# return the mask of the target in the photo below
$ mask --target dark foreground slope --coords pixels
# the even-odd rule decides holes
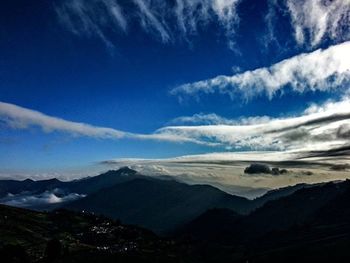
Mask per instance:
[[[66,208],[80,211],[84,210],[118,219],[124,222],[135,224],[151,229],[156,232],[164,234],[192,220],[207,210],[213,208],[228,208],[238,212],[243,213],[247,211],[250,204],[249,200],[244,198],[230,195],[216,188],[206,185],[189,185],[170,180],[161,180],[149,178],[140,178],[110,187],[97,192],[79,200],[67,204]]]
[[[181,248],[169,240],[161,239],[151,232],[147,230],[134,226],[123,225],[116,221],[86,213],[78,213],[61,210],[48,213],[38,212],[0,205],[0,261],[5,263],[18,262],[82,262],[86,263],[93,262],[194,262]]]
[[[350,262],[350,181],[339,183],[332,183],[300,189],[288,196],[271,201],[247,215],[240,215],[232,210],[224,208],[217,208],[208,210],[180,228],[172,240],[159,238],[151,232],[142,228],[123,225],[119,222],[88,213],[70,212],[63,210],[46,213],[8,207],[0,205],[0,254],[1,262],[15,262],[7,260],[14,255],[23,262],[27,258],[33,262],[94,262],[234,262]],[[181,208],[185,199],[194,196],[191,189],[191,195],[186,195],[181,184],[178,192],[172,192],[175,188],[172,181],[161,181],[163,187],[168,193],[165,199],[157,198],[165,193],[158,188],[144,182],[144,178],[128,182],[131,188],[121,187],[127,191],[133,190],[135,197],[131,203],[141,201],[145,205],[149,200],[149,206],[159,217],[162,210],[167,213],[163,206],[177,208],[175,200],[181,199]],[[201,201],[203,197],[199,195],[188,203],[188,211],[197,209],[195,203]],[[163,223],[153,216],[153,212],[144,210],[142,214],[148,212],[155,222]],[[106,197],[100,200],[109,203],[108,189],[105,189]],[[147,188],[149,196],[142,195]],[[118,192],[121,198],[126,192]],[[137,213],[138,206],[132,212]],[[59,255],[57,261],[52,260]],[[226,202],[224,197],[220,202]],[[140,187],[135,188],[135,183]],[[167,183],[172,186],[167,188]],[[167,202],[173,200],[172,204]]]
[[[227,211],[213,210],[204,214],[185,227],[179,235],[183,237],[194,239],[200,255],[208,262],[333,262],[349,262],[350,258],[350,180],[342,183],[330,183],[314,187],[301,189],[290,195],[268,203],[247,216],[237,216]],[[222,223],[228,223],[223,228]]]

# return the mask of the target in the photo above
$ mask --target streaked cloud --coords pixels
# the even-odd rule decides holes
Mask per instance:
[[[110,128],[93,126],[89,124],[69,121],[60,118],[49,116],[40,112],[22,107],[12,104],[0,102],[0,122],[10,128],[15,129],[28,129],[32,127],[39,127],[45,132],[62,132],[74,136],[82,136],[100,139],[120,139],[125,138],[145,140],[153,140],[184,143],[185,142],[201,144],[206,144],[208,143],[170,134],[138,134],[126,132]],[[213,143],[209,143],[208,145],[215,145]]]
[[[115,43],[111,39],[111,34],[120,31],[127,32],[130,24],[136,23],[141,26],[146,32],[150,32],[165,43],[173,41],[178,38],[187,39],[192,35],[197,33],[198,28],[204,27],[213,22],[217,23],[220,25],[229,41],[229,46],[233,47],[234,43],[233,36],[239,19],[236,8],[241,0],[177,0],[173,1],[151,0],[134,0],[126,2],[115,0],[93,0],[89,1],[79,0],[65,0],[56,2],[56,10],[59,19],[65,27],[75,34],[91,37],[99,37],[109,47],[114,47]]]
[[[309,0],[301,3],[299,0],[287,0],[286,4],[291,17],[292,24],[294,31],[295,38],[298,44],[307,44],[313,47],[318,45],[327,38],[336,41],[343,41],[349,39],[350,35],[350,30],[349,26],[350,22],[350,0],[336,0],[332,1],[318,0]]]
[[[170,126],[162,128],[156,132],[163,134],[173,134],[178,136],[190,138],[202,141],[221,143],[222,145],[229,146],[237,150],[242,149],[259,151],[264,150],[293,151],[300,153],[306,153],[311,150],[325,151],[348,145],[350,141],[349,135],[350,127],[350,97],[345,97],[339,101],[329,101],[320,105],[312,105],[298,116],[279,118],[263,118],[263,122],[259,117],[249,119],[251,121],[243,124],[233,120],[230,126],[227,120],[214,115],[209,115],[209,121],[221,121],[225,124],[196,125],[188,126]],[[184,117],[180,120],[191,121],[203,120],[204,116]]]
[[[151,10],[153,10],[151,4],[153,3],[150,1],[138,0],[134,0],[134,2],[138,8],[139,10],[139,14],[140,22],[143,27],[146,31],[149,31],[149,28],[154,29],[160,35],[161,39],[163,42],[167,42],[171,40],[170,34],[167,29],[167,25],[163,22],[157,18],[156,14]]]
[[[350,42],[344,42],[344,43],[332,46],[326,49],[319,49],[310,53],[304,53],[282,61],[269,67],[265,67],[229,76],[222,75],[214,78],[191,83],[184,84],[171,90],[171,94],[181,96],[185,95],[210,94],[216,92],[230,95],[231,97],[242,96],[247,100],[255,96],[265,95],[271,98],[277,94],[282,94],[286,89],[301,93],[308,91],[329,91],[341,87],[345,84],[350,82],[350,46]]]
[[[127,19],[117,1],[113,0],[93,0],[89,1],[81,0],[68,0],[64,1],[56,2],[56,11],[59,19],[62,24],[73,33],[77,35],[85,35],[89,37],[99,37],[108,47],[113,49],[114,45],[107,35],[108,29],[116,30],[127,31]]]
[[[167,159],[116,159],[103,162],[103,166],[114,169],[127,165],[143,174],[151,176],[166,178],[170,178],[192,184],[209,184],[219,188],[230,193],[251,198],[264,194],[267,190],[283,187],[300,183],[317,183],[329,181],[342,180],[349,178],[348,170],[341,170],[336,172],[332,169],[333,165],[343,166],[347,161],[342,158],[314,160],[296,160],[296,153],[286,151],[280,152],[255,151],[253,152],[222,152],[183,156]],[[266,164],[270,167],[276,167],[288,170],[288,173],[278,175],[262,174],[248,175],[244,173],[246,167],[255,162]]]
[[[100,139],[123,139],[152,140],[177,143],[194,143],[207,146],[214,146],[234,150],[240,150],[263,151],[267,150],[282,151],[293,151],[306,154],[310,151],[326,151],[349,145],[350,123],[350,97],[346,96],[341,101],[329,101],[320,105],[311,105],[301,114],[297,116],[278,118],[270,118],[266,116],[249,117],[232,120],[213,114],[200,114],[188,117],[179,117],[173,121],[178,122],[186,122],[192,125],[165,126],[149,134],[137,134],[104,127],[99,127],[88,124],[69,121],[46,115],[42,113],[11,104],[0,102],[0,122],[10,128],[17,129],[28,129],[35,126],[46,132],[60,132],[75,136],[82,136]],[[206,123],[201,125],[195,123]]]
[[[220,124],[231,125],[239,125],[254,124],[270,122],[271,118],[267,116],[247,117],[243,117],[234,120],[232,119],[225,118],[214,113],[205,114],[203,113],[198,113],[200,114],[195,114],[191,116],[184,116],[178,117],[169,122],[170,124],[174,124],[179,125],[179,124],[204,125],[216,125]]]

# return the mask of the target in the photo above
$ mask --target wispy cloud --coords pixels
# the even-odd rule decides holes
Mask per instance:
[[[27,129],[33,127],[39,127],[45,132],[62,132],[74,136],[82,136],[100,139],[120,139],[125,138],[145,140],[154,140],[185,143],[183,142],[202,144],[208,144],[205,142],[201,142],[201,141],[173,134],[137,134],[118,130],[111,128],[93,126],[89,124],[69,121],[60,118],[49,116],[40,112],[22,107],[12,104],[0,102],[0,122],[8,127],[15,129]],[[210,143],[207,145],[214,145],[214,143]]]
[[[267,116],[247,117],[242,117],[238,119],[231,119],[225,118],[214,113],[207,114],[201,113],[197,114],[195,114],[191,116],[184,116],[178,117],[169,122],[170,124],[177,125],[181,124],[200,125],[218,125],[222,124],[227,125],[239,125],[256,124],[270,122],[271,118]]]
[[[310,50],[316,48],[321,45],[328,42],[329,40],[333,43],[338,43],[346,41],[350,39],[350,30],[349,26],[350,20],[350,0],[336,0],[332,1],[318,0],[310,0],[302,2],[298,0],[268,0],[268,11],[265,17],[267,31],[265,36],[263,36],[263,42],[265,46],[272,43],[277,44],[278,47],[284,49],[280,36],[278,25],[279,25],[280,14],[289,20],[294,38],[289,38],[295,41],[299,47],[302,47]]]
[[[152,10],[151,1],[138,0],[134,0],[134,2],[137,6],[139,10],[139,16],[141,24],[146,31],[149,31],[149,28],[154,29],[160,35],[163,42],[167,42],[170,41],[171,37],[169,31],[165,22],[161,16],[159,20],[156,15]]]
[[[303,2],[296,0],[287,0],[286,4],[291,17],[292,24],[294,31],[295,38],[298,44],[309,44],[313,47],[319,45],[326,38],[338,41],[343,41],[349,39],[350,35],[350,30],[349,26],[350,22],[350,0],[336,0],[332,1],[316,0],[311,0]]]
[[[214,78],[191,83],[184,84],[171,90],[171,94],[176,95],[194,95],[200,93],[204,93],[208,94],[216,92],[227,94],[233,97],[240,95],[247,99],[263,94],[271,98],[278,92],[283,92],[287,87],[293,91],[301,93],[307,91],[328,91],[339,87],[350,81],[350,46],[350,42],[344,42],[344,43],[332,46],[324,50],[320,49],[310,53],[305,53],[282,61],[269,67],[259,68],[254,70],[228,76],[218,76]]]
[[[111,33],[118,31],[128,32],[129,24],[136,23],[143,27],[145,31],[152,33],[158,37],[163,42],[168,42],[173,41],[178,38],[188,39],[189,36],[196,34],[199,27],[204,27],[212,22],[218,23],[223,29],[229,41],[229,45],[233,48],[233,36],[239,19],[236,8],[241,0],[177,0],[173,1],[153,0],[134,0],[125,2],[114,0],[93,0],[89,1],[79,0],[65,0],[57,2],[56,9],[60,21],[72,32],[76,34],[98,37],[109,47],[114,47],[115,43],[111,39]]]
[[[96,127],[88,124],[68,121],[63,119],[58,118],[46,115],[40,112],[21,107],[16,105],[2,102],[0,102],[0,121],[4,123],[8,126],[15,129],[26,129],[32,126],[36,126],[41,127],[43,131],[47,132],[51,132],[56,131],[65,132],[75,136],[85,136],[97,138],[101,138],[118,139],[126,136],[126,133],[118,130],[108,128],[100,127]]]
[[[126,32],[128,27],[126,18],[118,2],[114,0],[94,0],[90,1],[80,0],[68,0],[66,1],[60,1],[56,6],[56,12],[61,23],[73,33],[79,35],[85,35],[89,37],[98,37],[105,43],[108,48],[113,48],[114,45],[107,35],[108,30],[120,30]]]

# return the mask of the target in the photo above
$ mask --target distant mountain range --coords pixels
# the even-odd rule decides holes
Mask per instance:
[[[205,263],[224,262],[349,262],[350,226],[350,181],[328,183],[305,187],[295,186],[293,190],[289,187],[278,194],[275,192],[267,194],[275,196],[262,206],[246,213],[246,208],[242,208],[245,215],[224,207],[231,205],[235,207],[256,202],[225,195],[213,187],[200,185],[195,187],[172,181],[165,181],[144,177],[133,179],[93,193],[84,198],[68,203],[69,209],[87,205],[91,202],[90,210],[100,210],[105,214],[109,211],[113,214],[117,212],[124,216],[129,215],[131,220],[137,219],[143,224],[150,224],[160,232],[164,230],[163,220],[171,220],[173,230],[169,238],[161,238],[151,232],[136,226],[124,225],[119,222],[87,212],[76,212],[64,210],[57,210],[50,212],[39,212],[0,205],[0,258],[6,262],[171,262]],[[222,208],[210,208],[188,222],[185,221],[207,207],[208,203]],[[182,212],[183,216],[172,218],[174,211]],[[124,198],[123,203],[111,198]],[[205,202],[207,196],[212,202]]]
[[[198,247],[207,249],[200,252],[209,260],[221,262],[234,259],[238,262],[244,259],[250,262],[342,262],[350,260],[350,255],[347,248],[350,243],[350,181],[335,183],[329,183],[300,189],[287,196],[267,202],[266,204],[247,215],[243,216],[226,209],[216,209],[208,211],[183,227],[177,235],[196,240]],[[207,250],[215,248],[215,252]],[[225,248],[230,248],[229,252]]]
[[[208,185],[190,185],[172,180],[168,177],[164,178],[154,178],[142,175],[127,167],[114,171],[109,171],[97,176],[66,182],[55,179],[36,181],[28,179],[23,181],[7,180],[0,181],[0,202],[7,204],[39,210],[50,210],[62,207],[78,211],[84,210],[108,216],[115,219],[119,219],[126,223],[140,225],[162,234],[173,232],[178,228],[194,219],[209,209],[218,208],[225,208],[230,209],[240,214],[246,214],[270,200],[292,193],[294,189],[298,189],[302,186],[292,187],[269,193],[265,196],[252,201],[242,197],[231,195],[216,188]]]
[[[312,187],[311,185],[302,184],[270,191],[263,196],[252,200],[229,194],[209,185],[190,185],[172,180],[168,178],[155,178],[142,175],[126,166],[116,171],[109,171],[97,176],[66,182],[55,179],[36,181],[28,179],[23,181],[7,180],[0,181],[0,203],[24,207],[39,210],[50,210],[62,207],[77,211],[87,211],[121,220],[125,223],[138,225],[152,230],[159,234],[169,234],[177,230],[207,211],[216,208],[229,209],[240,215],[244,215],[262,206],[269,201],[288,196],[301,189]]]
[[[89,194],[118,183],[121,183],[133,179],[140,177],[135,170],[124,167],[116,171],[109,171],[100,175],[92,177],[87,177],[82,179],[65,182],[59,180],[55,178],[53,179],[36,181],[28,179],[22,181],[12,180],[0,180],[0,198],[4,197],[10,193],[14,195],[19,194],[25,192],[29,192],[33,194],[37,194],[46,191],[53,190],[58,188],[68,192],[74,192],[80,194]]]
[[[170,180],[161,180],[150,178],[139,178],[103,189],[86,197],[67,204],[64,208],[73,209],[79,211],[84,210],[102,214],[113,218],[117,218],[125,222],[142,226],[153,230],[158,233],[166,233],[188,222],[207,210],[215,207],[222,208],[228,208],[243,213],[248,212],[250,205],[249,200],[241,197],[231,195],[211,186],[205,185],[189,185]]]

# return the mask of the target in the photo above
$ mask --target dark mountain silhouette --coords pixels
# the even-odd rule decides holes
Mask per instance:
[[[311,222],[315,218],[319,218],[316,215],[320,209],[324,209],[324,211],[331,211],[329,207],[339,207],[334,204],[339,198],[343,200],[343,194],[347,192],[350,187],[350,181],[339,183],[328,183],[321,185],[304,187],[287,196],[282,197],[274,200],[268,201],[261,207],[253,211],[248,215],[234,218],[235,223],[229,231],[237,237],[238,236],[245,238],[252,236],[256,236],[263,235],[269,232],[281,230]],[[223,216],[227,215],[230,221],[232,217],[227,213],[220,210],[212,210],[208,219],[208,213],[205,213],[195,220],[203,221],[207,220],[215,225],[224,220]],[[215,211],[220,214],[220,220],[216,221],[213,215]],[[343,212],[339,211],[339,214],[344,214]]]
[[[143,226],[159,233],[165,233],[192,220],[207,210],[213,208],[229,208],[240,213],[244,213],[248,211],[250,201],[244,198],[230,195],[216,188],[206,185],[189,185],[169,180],[161,180],[149,178],[140,178],[104,189],[79,200],[73,202],[66,205],[66,208],[78,210],[86,210],[114,218],[118,218],[124,222]]]
[[[325,183],[314,184],[310,184],[300,183],[302,184],[298,184],[291,186],[289,186],[271,190],[269,191],[265,194],[252,200],[254,208],[258,208],[262,206],[269,201],[280,199],[281,197],[285,197],[290,195],[301,189],[314,187],[323,185]]]
[[[5,196],[9,193],[14,194],[18,194],[24,192],[29,192],[38,193],[43,192],[47,190],[51,190],[61,186],[64,183],[55,178],[53,179],[52,179],[36,181],[30,179],[22,180],[24,181],[10,180],[0,180],[0,198]]]
[[[191,222],[184,231],[177,233],[182,239],[186,235],[195,241],[198,251],[207,262],[300,262],[345,262],[350,256],[348,249],[350,242],[350,180],[339,183],[328,183],[312,187],[303,188],[290,195],[267,203],[262,207],[245,216],[236,216],[223,209],[212,210],[203,214]]]
[[[77,180],[66,182],[61,181],[55,178],[54,179],[34,181],[35,180],[27,179],[22,181],[12,180],[0,180],[0,198],[5,196],[9,193],[14,194],[19,194],[25,192],[30,192],[34,194],[41,193],[45,191],[52,190],[58,188],[65,191],[70,192],[81,194],[89,194],[110,186],[130,180],[140,177],[139,176],[136,171],[131,169],[127,167],[123,167],[118,170],[112,170],[94,177],[89,177]]]
[[[187,224],[177,231],[176,235],[185,234],[192,238],[200,240],[204,239],[208,242],[212,240],[214,241],[220,239],[220,240],[232,238],[224,233],[231,235],[231,232],[233,225],[244,216],[240,215],[232,210],[223,208],[216,208],[208,210]]]
[[[315,185],[299,185],[270,192],[260,201],[261,207],[254,208],[256,200],[251,201],[227,194],[213,187],[205,185],[189,185],[170,180],[162,180],[142,177],[124,181],[90,194],[86,197],[67,204],[67,208],[96,212],[93,214],[60,210],[48,213],[25,210],[0,205],[0,257],[10,262],[9,259],[19,262],[46,262],[50,259],[56,262],[209,262],[348,262],[350,258],[349,248],[350,240],[350,181],[326,183]],[[146,226],[163,234],[171,232],[172,239],[163,239],[142,228],[125,225],[96,214],[103,214],[130,223]]]
[[[136,178],[143,177],[137,173],[138,172],[127,167],[123,167],[118,170],[112,170],[97,176],[85,178],[65,183],[62,187],[72,192],[80,193],[85,194],[90,194],[100,190],[104,188],[110,187],[117,184],[132,180]]]
[[[150,231],[136,226],[124,225],[117,221],[86,213],[79,213],[63,210],[59,210],[47,213],[0,205],[0,256],[1,262],[49,263],[50,262],[63,263],[115,262],[181,262],[194,262],[185,251],[183,252],[173,241],[160,238]]]

